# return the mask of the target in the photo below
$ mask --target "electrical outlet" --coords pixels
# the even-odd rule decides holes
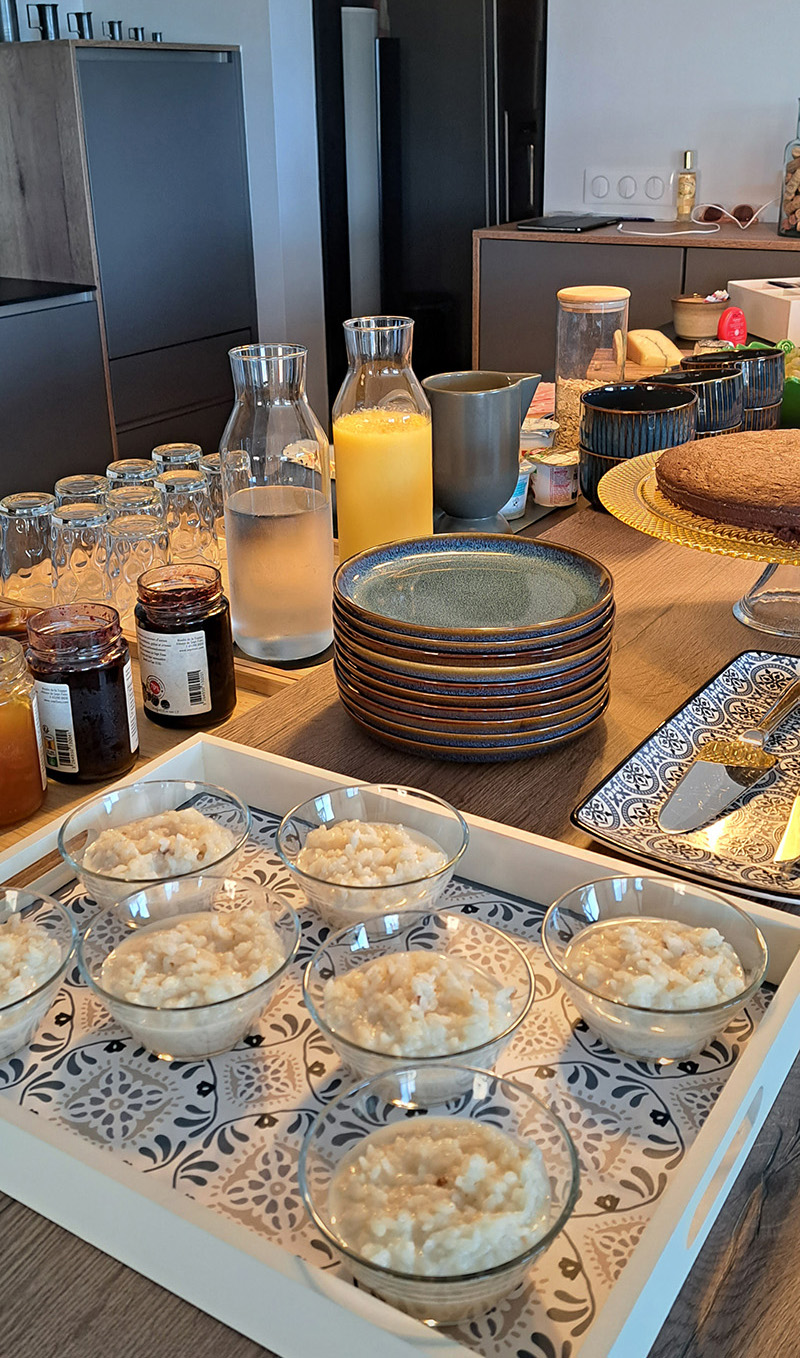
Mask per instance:
[[[662,208],[673,204],[672,170],[651,167],[610,169],[606,167],[589,167],[584,170],[583,202],[595,208],[626,209],[641,208]]]

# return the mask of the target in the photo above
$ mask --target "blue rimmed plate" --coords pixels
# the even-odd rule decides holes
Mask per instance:
[[[774,768],[724,815],[710,825],[686,834],[668,834],[659,828],[657,816],[667,797],[708,738],[739,735],[753,726],[796,677],[800,663],[795,656],[753,651],[741,654],[698,692],[618,766],[572,813],[573,823],[592,837],[636,859],[668,868],[671,872],[723,886],[732,891],[776,903],[800,905],[800,874],[788,877],[771,862],[800,786],[800,711],[789,715],[770,739],[769,747],[779,758]]]
[[[393,631],[443,640],[485,641],[536,638],[569,630],[603,612],[611,598],[613,583],[609,571],[593,558],[566,548],[507,535],[475,534],[446,534],[385,545],[356,555],[339,567],[334,578],[334,594],[372,627],[388,623]]]
[[[487,747],[463,746],[454,736],[453,743],[446,745],[430,744],[421,738],[409,739],[400,737],[377,728],[343,703],[351,718],[366,734],[394,748],[422,757],[459,762],[498,762],[525,758],[547,751],[581,736],[600,720],[609,702],[607,697],[598,710],[580,721],[558,729],[547,735],[522,743],[507,742]]]

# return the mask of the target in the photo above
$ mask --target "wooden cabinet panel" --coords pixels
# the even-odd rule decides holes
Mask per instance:
[[[481,239],[480,248],[479,367],[491,369],[540,372],[546,380],[552,380],[554,371],[557,302],[556,293],[560,287],[582,284],[608,284],[629,287],[631,294],[629,327],[660,327],[671,320],[670,299],[681,291],[683,249],[663,247],[572,244],[523,240]]]

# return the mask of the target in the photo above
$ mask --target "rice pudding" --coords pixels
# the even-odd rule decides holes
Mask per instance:
[[[565,953],[564,964],[568,974],[595,995],[635,1007],[664,1011],[676,1011],[711,1007],[732,999],[746,988],[743,966],[734,949],[715,928],[691,926],[675,920],[637,917],[615,919],[591,925],[577,935]]]
[[[444,867],[447,860],[442,848],[428,837],[397,823],[346,820],[312,829],[297,857],[297,866],[305,873],[329,882],[361,887],[378,887],[403,883],[429,876]]]
[[[58,940],[33,921],[13,912],[0,926],[0,1059],[4,1059],[32,1039],[33,1033],[48,1011],[57,983],[56,977],[60,974],[63,952]],[[54,985],[46,987],[51,979]]]
[[[30,994],[50,979],[59,968],[61,960],[61,950],[58,942],[34,922],[14,912],[0,927],[0,1006],[8,1005]]]
[[[551,1202],[549,1179],[539,1149],[476,1119],[429,1116],[391,1124],[367,1136],[343,1159],[330,1182],[329,1199],[332,1226],[345,1246],[371,1264],[420,1277],[448,1277],[486,1270],[508,1262],[535,1246],[550,1226]]]
[[[323,1019],[337,1035],[365,1049],[398,1056],[439,1056],[475,1048],[497,1037],[511,1024],[513,988],[501,988],[494,980],[458,956],[425,950],[415,950],[378,957],[326,982],[323,994]]]
[[[159,813],[124,825],[103,830],[85,851],[81,866],[88,872],[125,881],[144,881],[165,879],[191,873],[218,862],[234,848],[236,838],[233,832],[193,807]]]
[[[136,930],[108,956],[101,970],[101,984],[114,995],[130,1003],[161,1008],[186,1008],[209,1005],[245,993],[269,978],[282,964],[285,953],[268,913],[248,907],[227,912],[200,911]]]

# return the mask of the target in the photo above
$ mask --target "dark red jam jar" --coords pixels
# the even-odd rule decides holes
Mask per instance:
[[[156,723],[171,727],[209,727],[227,719],[235,708],[236,694],[230,612],[218,568],[201,563],[187,563],[150,569],[139,576],[135,618],[145,714]]]
[[[118,611],[110,606],[86,602],[52,607],[34,614],[27,622],[28,643],[27,658],[36,686],[47,770],[50,775],[65,782],[94,781],[120,775],[131,769],[136,761],[139,746],[133,680],[128,644],[122,635]]]

